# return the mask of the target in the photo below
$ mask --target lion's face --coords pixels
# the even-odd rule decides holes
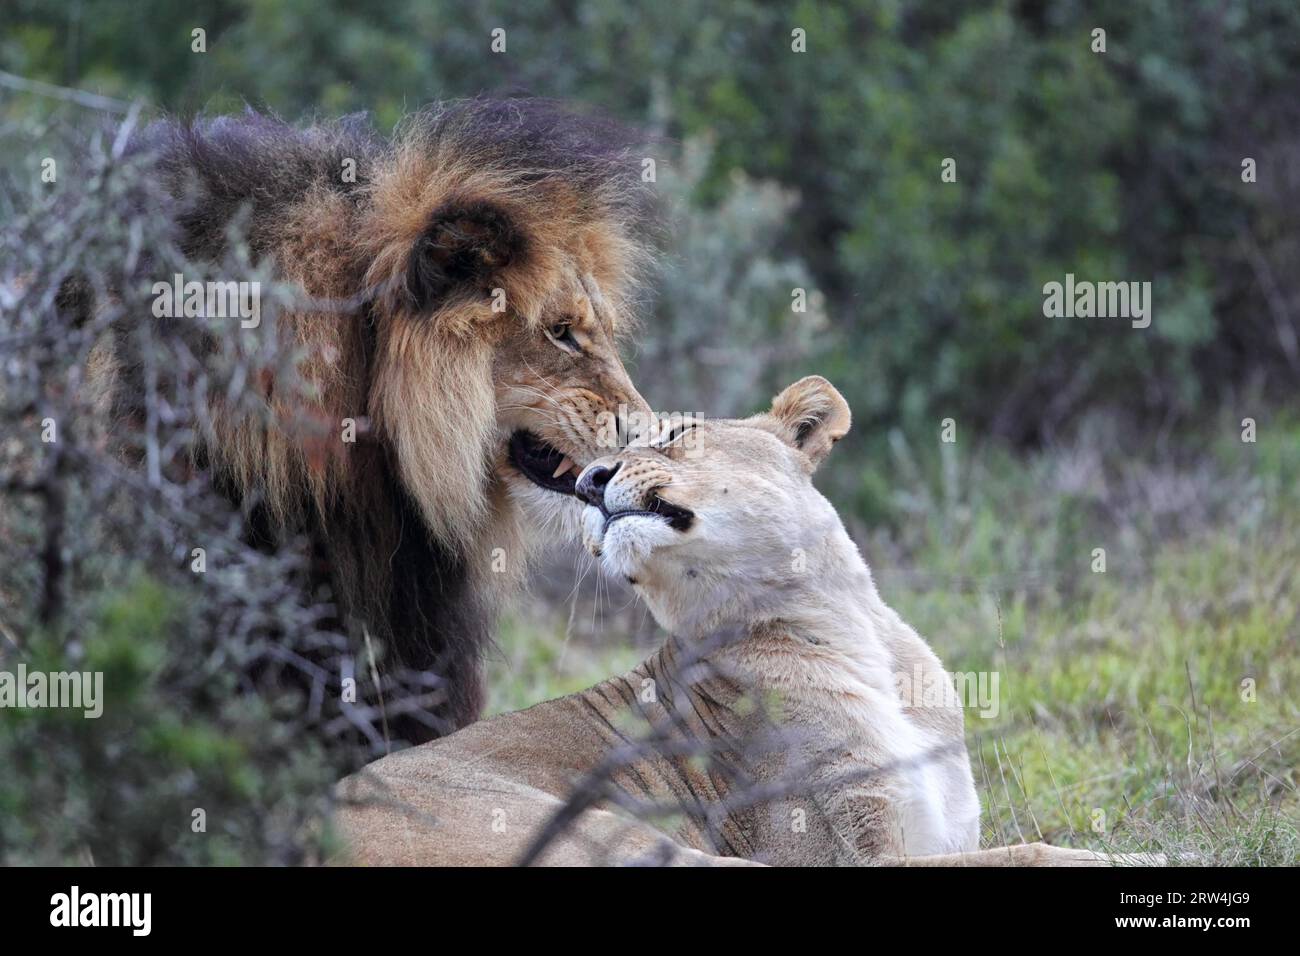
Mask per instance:
[[[506,471],[518,493],[528,496],[532,489],[515,480],[515,472],[543,494],[573,496],[578,473],[593,460],[638,440],[638,423],[648,421],[649,410],[627,375],[617,351],[616,334],[619,317],[613,307],[602,298],[595,280],[589,275],[575,275],[543,308],[540,323],[516,326],[494,353],[493,372],[498,424],[506,438]]]
[[[649,422],[649,409],[630,381],[616,346],[633,252],[631,242],[612,221],[593,217],[571,190],[554,184],[508,189],[496,182],[475,182],[475,172],[462,170],[452,197],[440,193],[433,211],[401,207],[395,197],[404,181],[376,185],[374,219],[385,240],[369,267],[368,282],[377,289],[375,367],[368,408],[395,455],[400,481],[440,540],[458,545],[463,553],[481,551],[484,542],[507,546],[503,520],[521,504],[531,520],[577,519],[582,507],[573,494],[577,474],[594,459],[638,439],[636,423]]]
[[[811,484],[812,472],[849,427],[849,409],[840,394],[824,379],[809,376],[780,393],[769,412],[741,421],[714,420],[692,423],[669,434],[657,446],[629,448],[591,463],[580,476],[575,491],[588,504],[583,516],[583,542],[608,572],[625,577],[645,600],[661,626],[679,633],[692,630],[692,623],[721,605],[759,607],[797,583],[801,552],[806,554],[839,523],[832,507]]]

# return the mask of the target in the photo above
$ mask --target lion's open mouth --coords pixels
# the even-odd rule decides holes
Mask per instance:
[[[581,470],[568,456],[528,431],[517,431],[510,438],[508,452],[511,463],[526,477],[539,486],[558,493],[574,495],[577,477]]]

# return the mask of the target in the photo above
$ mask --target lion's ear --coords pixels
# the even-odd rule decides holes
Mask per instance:
[[[819,376],[808,376],[791,385],[775,397],[771,410],[763,419],[786,442],[804,452],[815,466],[819,465],[837,441],[848,432],[852,416],[847,402],[828,380]]]
[[[520,260],[524,253],[524,238],[509,214],[497,205],[487,202],[460,202],[444,205],[435,212],[428,227],[414,245],[407,271],[407,288],[418,311],[433,308],[450,294],[462,288],[489,289],[494,273]]]

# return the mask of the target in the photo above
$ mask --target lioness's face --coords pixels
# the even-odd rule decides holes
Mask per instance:
[[[588,463],[639,439],[636,423],[649,421],[649,409],[631,382],[618,353],[616,337],[620,315],[603,299],[592,277],[575,273],[572,281],[557,291],[544,307],[540,323],[519,324],[495,352],[493,367],[498,423],[507,437],[507,464],[538,489],[561,496],[573,496],[577,476]]]
[[[746,420],[702,420],[668,433],[657,446],[629,448],[591,463],[580,475],[575,492],[588,504],[583,516],[584,544],[609,572],[624,577],[639,591],[662,626],[672,630],[689,629],[691,621],[721,604],[774,598],[790,584],[802,552],[807,553],[839,523],[833,509],[813,486],[810,476],[834,443],[848,431],[849,411],[841,395],[824,379],[811,377],[794,384],[777,397],[771,411]]]

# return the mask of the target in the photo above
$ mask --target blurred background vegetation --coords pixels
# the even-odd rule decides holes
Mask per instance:
[[[970,720],[991,840],[1037,837],[1103,845],[1135,841],[1222,862],[1280,862],[1296,855],[1298,729],[1300,388],[1300,7],[1291,0],[1102,2],[678,2],[645,6],[598,0],[456,3],[439,0],[9,1],[0,43],[0,71],[180,113],[265,108],[292,119],[366,111],[381,129],[424,102],[491,91],[557,96],[599,108],[665,137],[654,155],[664,207],[663,265],[631,365],[640,389],[658,409],[749,414],[795,376],[817,371],[840,386],[854,409],[855,428],[820,478],[876,569],[883,592],[957,670],[1000,670],[1006,704],[997,720]],[[493,709],[509,709],[588,684],[637,659],[655,636],[639,607],[574,556],[572,572],[545,575],[535,598],[503,623],[493,671]],[[1145,331],[1120,320],[1044,318],[1041,287],[1070,271],[1080,279],[1152,282],[1155,318]],[[6,181],[30,180],[43,153],[17,143],[96,111],[0,81]],[[1240,440],[1244,417],[1258,421],[1258,443]],[[1107,548],[1107,573],[1092,573],[1093,548]],[[191,52],[192,29],[206,29],[207,53]],[[956,422],[956,444],[939,442],[943,418]],[[489,52],[493,29],[506,30],[506,52]],[[956,159],[956,183],[940,181],[943,159]],[[807,53],[791,51],[793,29],[806,30]],[[792,310],[792,290],[806,290],[808,310]],[[1092,51],[1096,27],[1106,29],[1106,53]],[[1255,181],[1243,182],[1243,159],[1254,159]]]

